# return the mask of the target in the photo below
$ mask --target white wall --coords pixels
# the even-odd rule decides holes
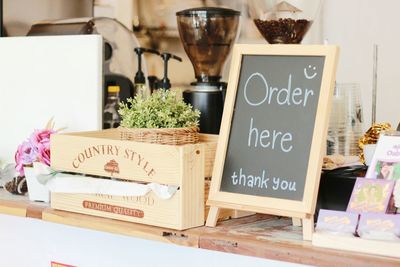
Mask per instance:
[[[341,48],[337,76],[337,82],[355,82],[360,83],[364,116],[364,130],[370,126],[371,122],[372,90],[373,58],[373,43],[378,44],[378,73],[377,122],[390,122],[395,128],[400,120],[400,89],[396,81],[400,76],[400,48],[399,43],[400,39],[399,20],[400,1],[396,0],[325,0],[323,12],[323,38],[328,39],[330,44],[337,44]]]

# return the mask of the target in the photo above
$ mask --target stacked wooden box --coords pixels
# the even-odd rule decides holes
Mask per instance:
[[[120,131],[115,129],[101,131],[64,134],[56,134],[51,137],[52,168],[57,170],[130,180],[142,183],[153,183],[178,186],[179,190],[168,200],[159,199],[153,192],[141,197],[121,197],[105,195],[58,193],[51,193],[51,207],[57,209],[146,224],[170,228],[180,230],[203,225],[205,217],[205,177],[211,176],[217,140],[217,136],[203,135],[200,143],[176,146],[144,143],[120,140]]]

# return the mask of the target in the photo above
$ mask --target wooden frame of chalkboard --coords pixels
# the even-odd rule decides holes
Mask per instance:
[[[311,240],[313,229],[313,219],[318,191],[323,156],[325,155],[328,121],[331,104],[339,49],[335,46],[308,45],[258,45],[238,44],[234,46],[224,110],[215,160],[209,197],[207,204],[211,206],[206,225],[215,227],[220,208],[225,208],[291,217],[297,222],[303,222],[303,239]]]

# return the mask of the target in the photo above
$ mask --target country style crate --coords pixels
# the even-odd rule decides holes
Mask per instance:
[[[176,146],[168,145],[162,145],[120,140],[120,133],[118,129],[92,132],[84,132],[64,134],[54,134],[51,138],[51,164],[53,169],[63,171],[111,177],[147,183],[148,182],[180,186],[178,190],[171,199],[165,200],[160,199],[151,192],[144,196],[138,197],[121,197],[106,195],[51,193],[51,207],[57,209],[134,222],[170,228],[180,230],[203,225],[205,209],[204,200],[205,177],[211,175],[217,136],[202,136],[200,143]]]

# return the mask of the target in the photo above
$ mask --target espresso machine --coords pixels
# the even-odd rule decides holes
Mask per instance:
[[[190,104],[201,112],[200,121],[200,132],[204,133],[217,134],[219,133],[223,110],[225,94],[227,85],[225,82],[220,81],[224,64],[236,39],[239,23],[240,12],[235,10],[215,7],[199,7],[180,11],[176,13],[179,33],[184,49],[188,56],[194,68],[196,81],[191,83],[191,88],[183,92],[183,98],[185,102]]]

